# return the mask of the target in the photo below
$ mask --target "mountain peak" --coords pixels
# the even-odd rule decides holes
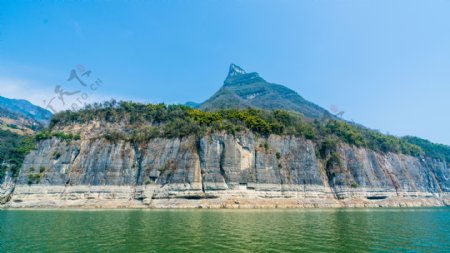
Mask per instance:
[[[257,82],[265,82],[265,80],[260,77],[256,72],[247,73],[245,70],[238,66],[234,64],[231,64],[230,66],[228,75],[224,82],[225,87],[226,86],[233,85],[240,85]]]
[[[228,78],[229,77],[234,77],[240,75],[246,74],[246,71],[244,70],[240,67],[234,64],[231,64],[229,68]]]
[[[257,72],[247,72],[235,64],[231,64],[228,75],[224,82],[224,85],[210,98],[201,104],[198,109],[209,111],[220,109],[239,108],[259,108],[265,110],[271,110],[280,109],[302,113],[306,118],[315,119],[319,119],[330,114],[324,109],[306,100],[293,90],[281,85],[268,82],[261,77]]]

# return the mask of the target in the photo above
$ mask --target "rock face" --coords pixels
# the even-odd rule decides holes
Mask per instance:
[[[232,208],[265,207],[324,207],[437,206],[450,204],[450,173],[448,163],[424,157],[414,157],[391,153],[380,153],[342,143],[325,152],[312,141],[291,136],[279,136],[259,137],[252,133],[243,131],[234,135],[223,133],[208,133],[202,137],[192,136],[181,138],[128,138],[143,130],[141,122],[133,123],[116,115],[114,110],[105,112],[102,117],[86,117],[82,120],[73,119],[53,125],[51,130],[61,131],[62,135],[53,135],[64,139],[65,133],[77,134],[79,140],[66,141],[56,138],[40,141],[36,149],[27,155],[15,184],[9,180],[0,180],[0,205],[4,207],[134,207],[138,208],[155,207],[228,207]],[[331,119],[336,118],[324,109],[306,100],[294,91],[283,86],[267,82],[257,72],[248,73],[233,63],[222,87],[216,94],[202,104],[191,103],[187,105],[209,111],[234,108],[258,108],[267,110],[280,109],[301,113],[308,119]],[[26,101],[10,100],[0,97],[0,117],[5,105],[13,112],[33,118],[38,122],[47,122],[51,114],[41,108],[35,108]],[[152,121],[147,119],[148,129],[158,131],[164,127],[158,120]],[[160,135],[151,136],[180,136],[182,135]],[[131,139],[139,142],[125,141]]]
[[[124,141],[111,142],[101,138],[85,138],[81,140],[68,142],[55,138],[39,142],[37,149],[27,156],[16,183],[15,189],[4,207],[241,207],[337,207],[445,205],[448,201],[448,193],[450,189],[450,172],[447,164],[436,160],[389,153],[383,154],[343,144],[339,145],[340,166],[329,169],[318,153],[314,142],[301,138],[271,135],[267,138],[258,137],[251,133],[242,133],[234,136],[223,133],[215,133],[200,138],[192,136],[180,139],[155,138],[145,143],[135,143]]]

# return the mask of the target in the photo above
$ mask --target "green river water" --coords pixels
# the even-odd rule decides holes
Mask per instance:
[[[419,208],[417,209],[313,209],[291,210],[106,210],[0,210],[0,252],[450,252],[450,208]]]

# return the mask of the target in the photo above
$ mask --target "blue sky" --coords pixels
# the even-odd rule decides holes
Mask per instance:
[[[204,101],[222,85],[230,63],[236,63],[248,71],[256,71],[268,81],[279,83],[291,88],[307,99],[327,109],[333,105],[344,111],[344,118],[363,124],[371,128],[397,135],[416,135],[441,143],[450,144],[450,15],[450,0],[423,1],[409,0],[401,1],[381,0],[237,1],[9,1],[0,0],[0,95],[28,99],[41,107],[54,96],[55,85],[60,85],[66,92],[84,88],[74,81],[66,81],[71,70],[80,65],[92,72],[89,78],[102,80],[102,85],[94,91],[90,91],[88,101],[94,101],[112,98],[150,102],[183,103],[187,101]]]

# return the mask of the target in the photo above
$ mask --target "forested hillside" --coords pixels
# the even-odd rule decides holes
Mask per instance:
[[[66,134],[57,131],[55,126],[62,126],[77,123],[81,124],[94,120],[111,122],[126,121],[131,131],[125,132],[108,132],[103,136],[111,140],[118,139],[125,139],[133,141],[146,141],[152,138],[161,137],[171,138],[192,135],[201,136],[213,131],[225,131],[232,134],[244,131],[251,131],[262,136],[267,136],[271,134],[302,136],[315,142],[322,148],[332,149],[340,142],[371,149],[380,152],[385,152],[401,153],[414,156],[424,155],[443,160],[449,161],[449,150],[443,145],[439,145],[428,142],[424,143],[410,138],[404,138],[388,135],[340,120],[329,119],[320,121],[307,119],[298,113],[281,110],[267,111],[259,109],[232,109],[207,112],[180,105],[148,104],[142,104],[130,102],[117,102],[113,101],[92,105],[78,112],[67,111],[55,115],[50,124],[50,128],[38,135],[38,138],[48,138],[52,136],[59,136],[63,138],[80,138],[75,133]]]

